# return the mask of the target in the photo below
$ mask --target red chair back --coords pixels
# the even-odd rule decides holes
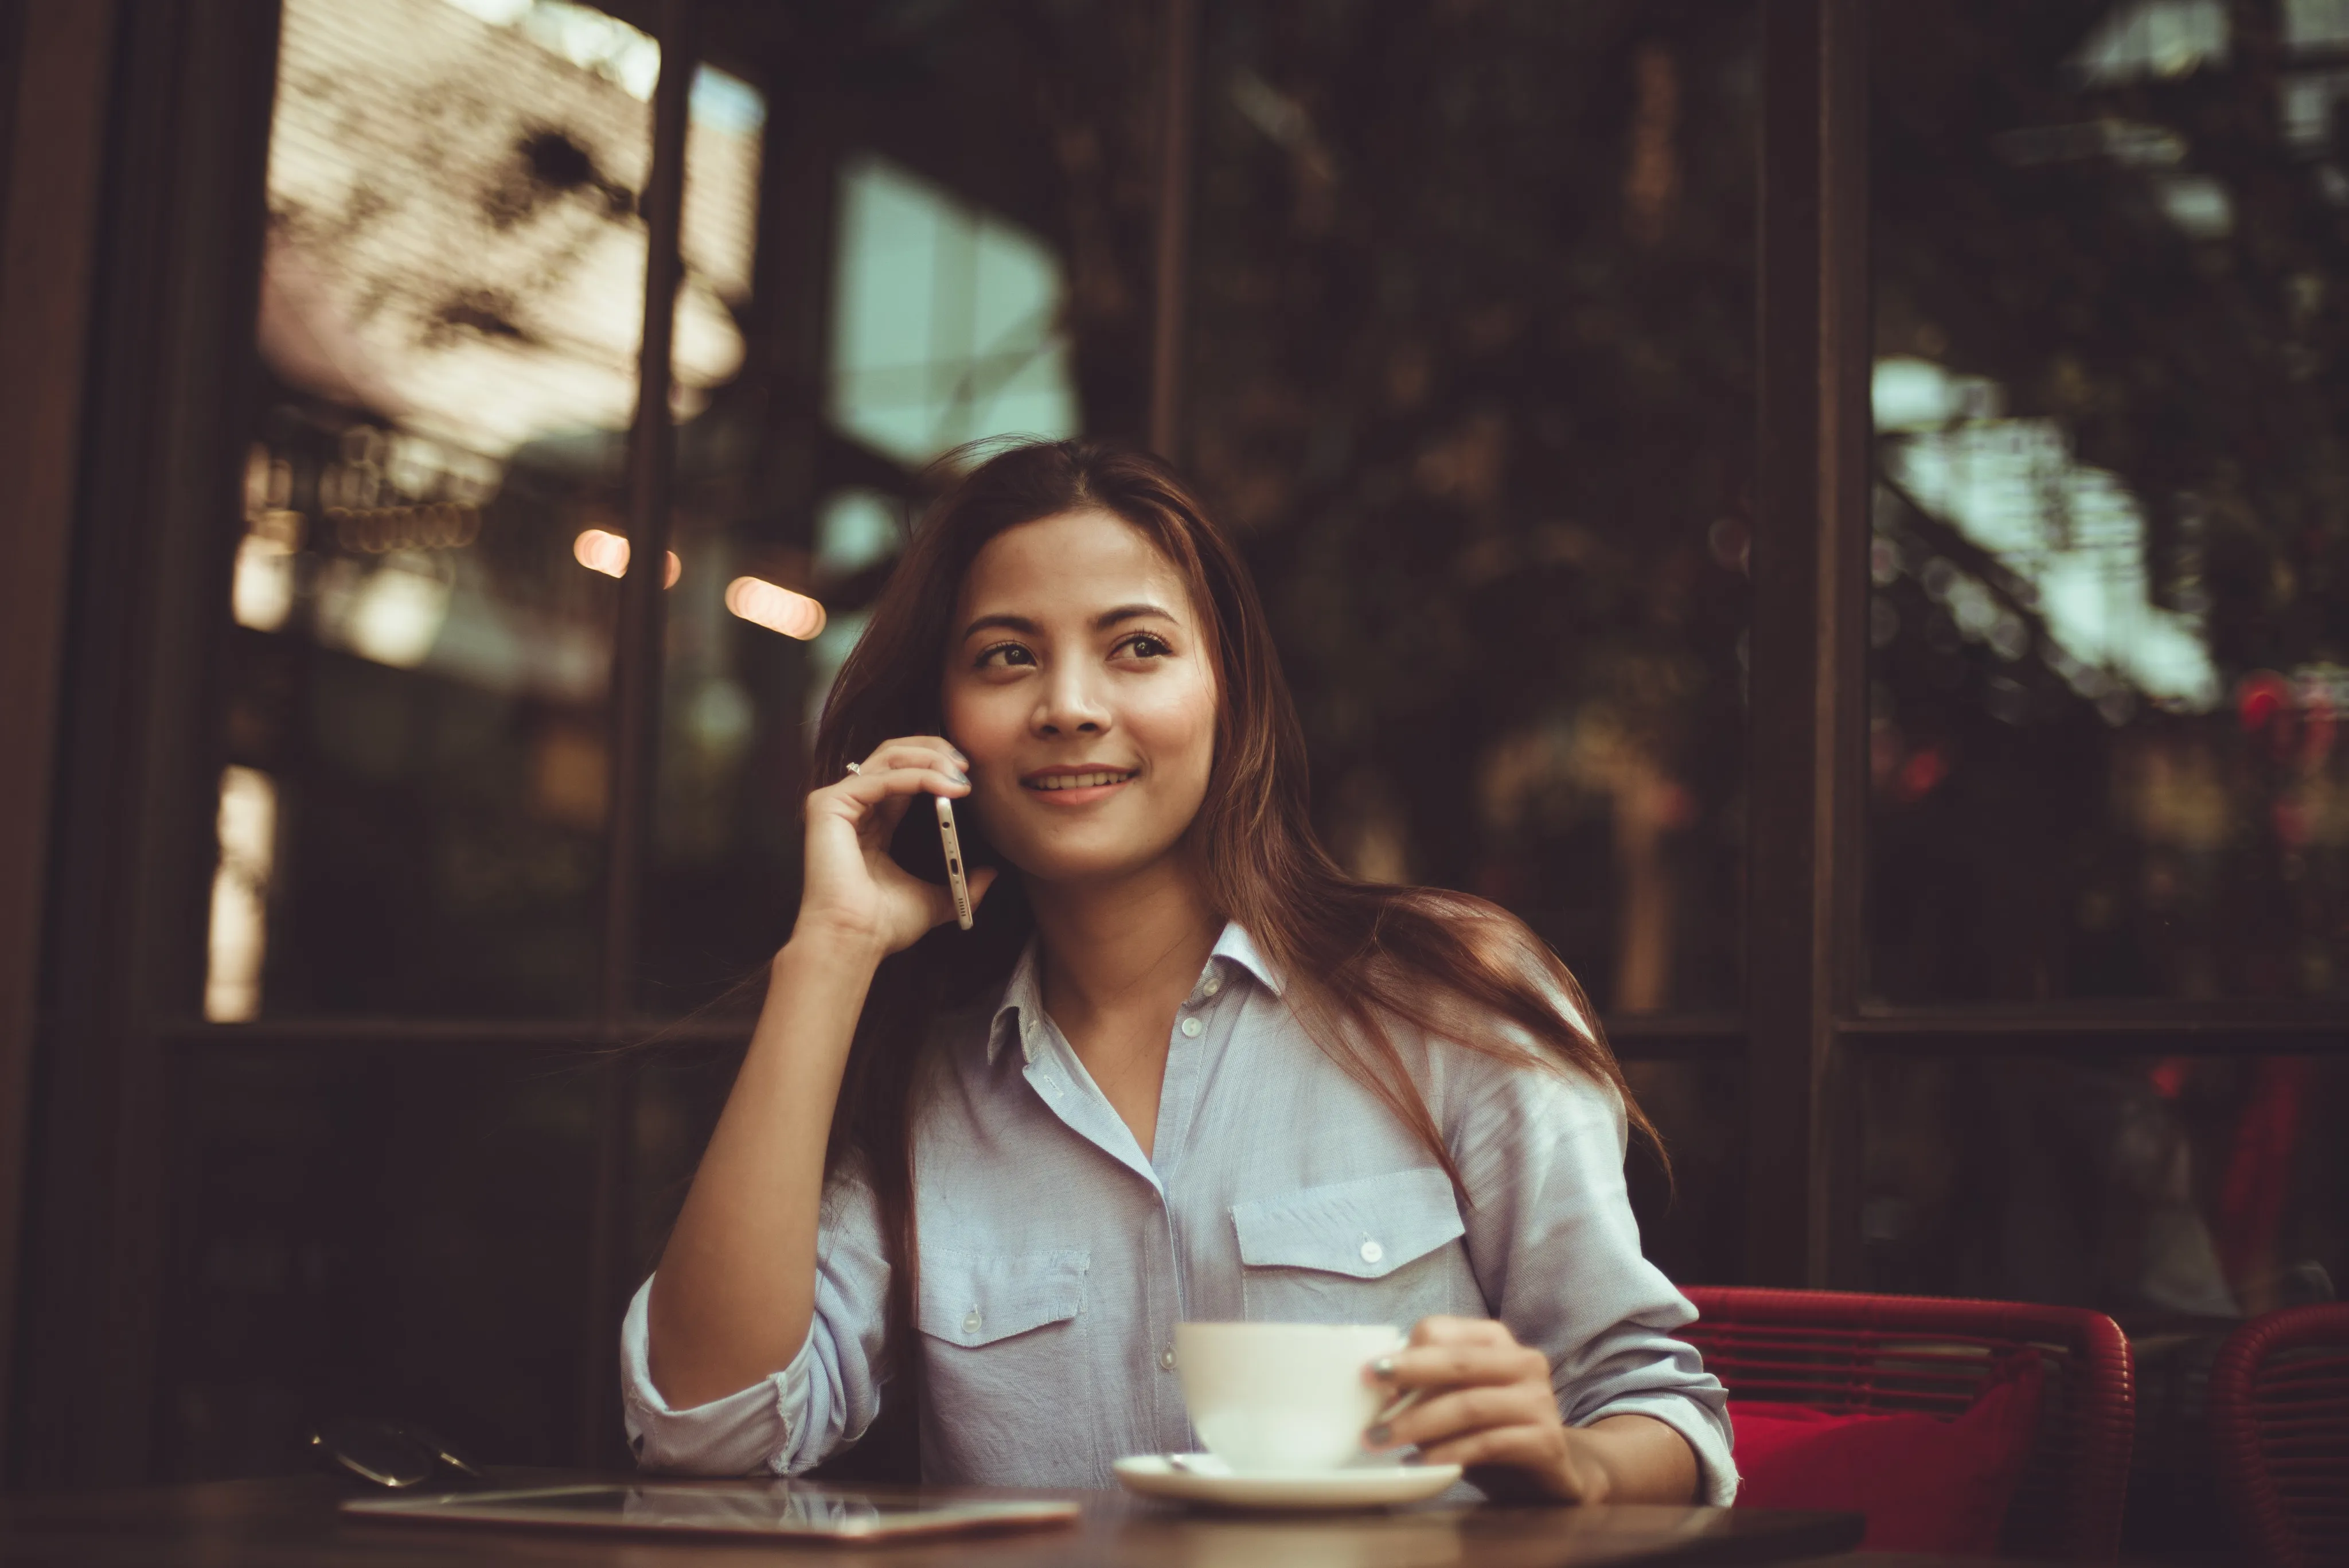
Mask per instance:
[[[1839,1413],[1920,1411],[1952,1417],[1969,1407],[1993,1366],[2025,1347],[2038,1352],[2044,1373],[2038,1435],[2002,1527],[2002,1542],[2006,1553],[2074,1561],[2110,1561],[2117,1554],[2133,1436],[2132,1361],[2127,1341],[2110,1317],[2085,1309],[1969,1300],[1727,1287],[1689,1287],[1684,1291],[1702,1315],[1680,1335],[1697,1347],[1733,1397],[1794,1404]]]
[[[2249,1544],[2261,1561],[2288,1565],[2349,1563],[2349,1303],[2282,1309],[2251,1320],[2230,1334],[2211,1367],[2208,1406],[2219,1489]]]

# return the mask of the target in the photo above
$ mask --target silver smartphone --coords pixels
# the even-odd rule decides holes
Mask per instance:
[[[937,820],[941,836],[952,897],[959,928],[968,931],[974,926],[973,909],[950,799],[943,795],[935,797]]]

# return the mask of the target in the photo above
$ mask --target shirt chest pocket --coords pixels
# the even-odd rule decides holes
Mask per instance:
[[[1388,1173],[1236,1205],[1231,1210],[1243,1264],[1244,1314],[1252,1321],[1389,1324],[1406,1333],[1420,1318],[1441,1312],[1482,1316],[1485,1310],[1459,1241],[1465,1232],[1452,1186],[1443,1169],[1430,1167]]]
[[[934,1437],[945,1446],[947,1473],[973,1473],[970,1464],[1001,1466],[1003,1454],[1019,1452],[1037,1432],[1067,1423],[1067,1411],[1092,1409],[1094,1394],[1086,1293],[1090,1253],[1077,1251],[998,1254],[923,1249],[915,1317],[923,1339],[923,1368],[935,1421]]]
[[[952,1346],[978,1348],[1077,1319],[1082,1314],[1089,1254],[1074,1251],[1010,1254],[940,1252],[925,1250],[921,1259],[917,1319],[920,1331]]]

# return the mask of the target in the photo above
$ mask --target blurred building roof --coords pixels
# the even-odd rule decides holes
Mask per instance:
[[[638,201],[650,164],[649,78],[565,55],[565,33],[524,10],[502,26],[443,0],[288,0],[267,182],[272,234],[263,288],[261,347],[274,372],[290,384],[471,451],[500,457],[535,435],[625,427],[632,414],[647,249]],[[759,153],[758,119],[733,93],[716,113],[697,113],[689,142],[685,251],[688,267],[677,330],[677,376],[688,397],[733,375],[743,350],[730,308],[749,288]],[[651,41],[600,14],[540,0],[539,8],[626,36],[636,65]]]

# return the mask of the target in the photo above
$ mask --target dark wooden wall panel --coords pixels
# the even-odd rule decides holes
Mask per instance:
[[[5,159],[5,229],[0,229],[0,511],[9,567],[0,575],[0,1347],[13,1343],[39,957],[47,877],[67,566],[76,498],[89,292],[116,26],[112,0],[40,0],[0,12],[0,159]],[[0,1356],[0,1410],[11,1394],[10,1362]],[[0,1469],[6,1466],[5,1430],[0,1428]]]
[[[266,0],[142,4],[118,52],[91,285],[86,417],[75,443],[78,491],[57,730],[62,773],[43,953],[22,1302],[17,1328],[12,1480],[50,1488],[134,1481],[150,1474],[165,1214],[166,1075],[156,1018],[195,1011],[200,995],[215,764],[205,720],[206,654],[228,591],[263,225],[263,193],[278,8]]]

